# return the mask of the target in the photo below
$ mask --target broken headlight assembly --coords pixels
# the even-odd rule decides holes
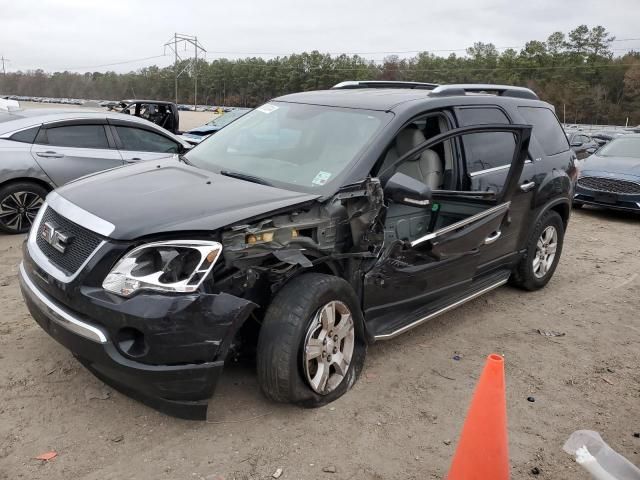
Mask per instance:
[[[145,244],[134,249],[123,256],[107,275],[102,285],[105,290],[118,295],[128,297],[141,290],[149,290],[162,292],[185,293],[196,291],[215,264],[222,251],[222,245],[217,241],[168,241]]]

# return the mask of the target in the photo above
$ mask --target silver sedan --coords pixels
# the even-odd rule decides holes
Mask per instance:
[[[90,112],[79,110],[49,110],[36,109],[0,112],[0,230],[9,233],[20,233],[28,231],[44,198],[49,191],[70,181],[89,174],[135,162],[161,158],[185,152],[191,145],[171,133],[145,120],[123,114],[103,112]]]

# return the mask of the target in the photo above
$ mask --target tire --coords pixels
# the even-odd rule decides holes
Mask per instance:
[[[323,406],[337,399],[351,388],[361,373],[366,354],[364,323],[359,301],[351,286],[342,278],[318,273],[307,273],[294,278],[278,292],[267,310],[259,337],[257,351],[257,370],[260,387],[266,396],[273,401],[291,403],[310,408]],[[330,354],[308,361],[304,356],[311,355],[315,348],[326,349],[327,345],[317,345],[305,351],[304,345],[313,342],[321,342],[321,333],[314,339],[317,329],[324,331],[324,317],[318,318],[322,310],[332,303],[340,316],[335,326],[337,334],[340,325],[351,325],[343,313],[345,308],[351,313],[353,328],[349,330],[351,334],[337,341],[338,354],[332,347],[333,359]],[[312,380],[314,364],[318,367],[315,371],[315,379],[320,372],[320,362],[348,357],[341,352],[348,349],[348,345],[352,345],[352,355],[342,376],[333,364],[334,371],[326,382],[324,389],[318,385],[314,388]]]
[[[575,201],[574,201],[572,205],[573,208],[576,209],[581,209],[583,207],[583,203]]]
[[[4,185],[0,189],[0,231],[11,234],[15,234],[26,233],[30,228],[34,219],[48,192],[45,188],[36,183],[30,182],[17,182]]]
[[[549,281],[553,275],[560,259],[562,251],[564,235],[564,225],[562,219],[558,213],[550,210],[544,214],[535,226],[527,243],[526,250],[524,255],[513,272],[511,278],[511,283],[520,288],[531,291],[537,290],[544,287]],[[552,228],[556,235],[554,255],[550,261],[545,261],[546,269],[540,265],[544,262],[540,260],[538,241],[542,239],[543,234],[548,235]],[[540,253],[543,258],[550,251],[550,247],[546,247]]]

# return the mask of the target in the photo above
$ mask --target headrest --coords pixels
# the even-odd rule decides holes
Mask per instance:
[[[415,147],[426,141],[424,134],[419,130],[415,128],[404,128],[398,135],[396,139],[396,148],[398,156],[402,156]],[[418,154],[415,158],[409,160],[415,160],[420,157]]]

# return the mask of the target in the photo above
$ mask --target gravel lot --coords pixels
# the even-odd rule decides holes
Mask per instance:
[[[560,449],[568,436],[578,428],[598,430],[609,444],[635,464],[640,464],[640,439],[632,435],[640,430],[640,295],[640,217],[588,209],[574,213],[559,268],[545,290],[529,293],[503,287],[392,341],[371,346],[361,381],[344,397],[324,409],[310,410],[269,403],[259,392],[253,365],[233,365],[226,369],[221,385],[211,402],[208,422],[189,422],[166,417],[102,385],[33,322],[20,298],[17,275],[22,237],[0,236],[0,362],[0,479],[269,479],[278,468],[283,468],[282,479],[410,479],[444,478],[475,383],[487,354],[495,351],[505,355],[512,478],[587,479],[586,474]],[[53,449],[59,456],[47,463],[32,458]],[[567,335],[554,338],[541,336],[536,329],[561,331]],[[536,466],[541,473],[534,477],[530,472]]]

